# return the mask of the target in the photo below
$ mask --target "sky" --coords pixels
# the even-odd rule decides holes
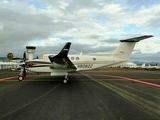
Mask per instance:
[[[31,45],[36,47],[35,57],[37,56],[41,56],[44,54],[55,54],[59,52],[66,42],[72,42],[71,48],[69,54],[78,54],[83,51],[83,54],[112,53],[120,43],[119,40],[124,39],[135,37],[143,35],[153,35],[154,37],[141,41],[137,43],[131,56],[130,61],[156,62],[160,62],[160,0],[0,0],[0,57],[6,57],[9,52],[13,53],[14,57],[22,57],[23,52],[27,49],[24,47]]]

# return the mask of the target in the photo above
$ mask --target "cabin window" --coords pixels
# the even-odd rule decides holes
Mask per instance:
[[[74,57],[71,57],[71,60],[74,60]]]
[[[94,62],[96,59],[97,58],[93,58]]]
[[[79,60],[79,57],[76,57],[76,60]]]

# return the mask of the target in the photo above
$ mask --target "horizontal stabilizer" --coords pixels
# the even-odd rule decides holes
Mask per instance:
[[[139,42],[139,41],[147,38],[154,37],[151,35],[143,35],[145,36],[136,37],[122,40],[119,41],[121,42]]]

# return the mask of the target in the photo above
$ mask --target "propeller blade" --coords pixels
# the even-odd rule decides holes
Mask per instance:
[[[26,62],[25,64],[26,58],[26,52],[23,53],[23,58],[24,64],[22,65],[23,67],[23,74],[25,80],[26,77]]]
[[[26,71],[25,66],[24,64],[23,71],[23,75],[25,78],[26,74]]]
[[[26,52],[24,52],[23,57],[24,63],[26,60]]]

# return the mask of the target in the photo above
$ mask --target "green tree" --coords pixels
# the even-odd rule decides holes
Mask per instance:
[[[9,53],[8,52],[7,57],[10,62],[12,60],[14,56],[13,53]]]

